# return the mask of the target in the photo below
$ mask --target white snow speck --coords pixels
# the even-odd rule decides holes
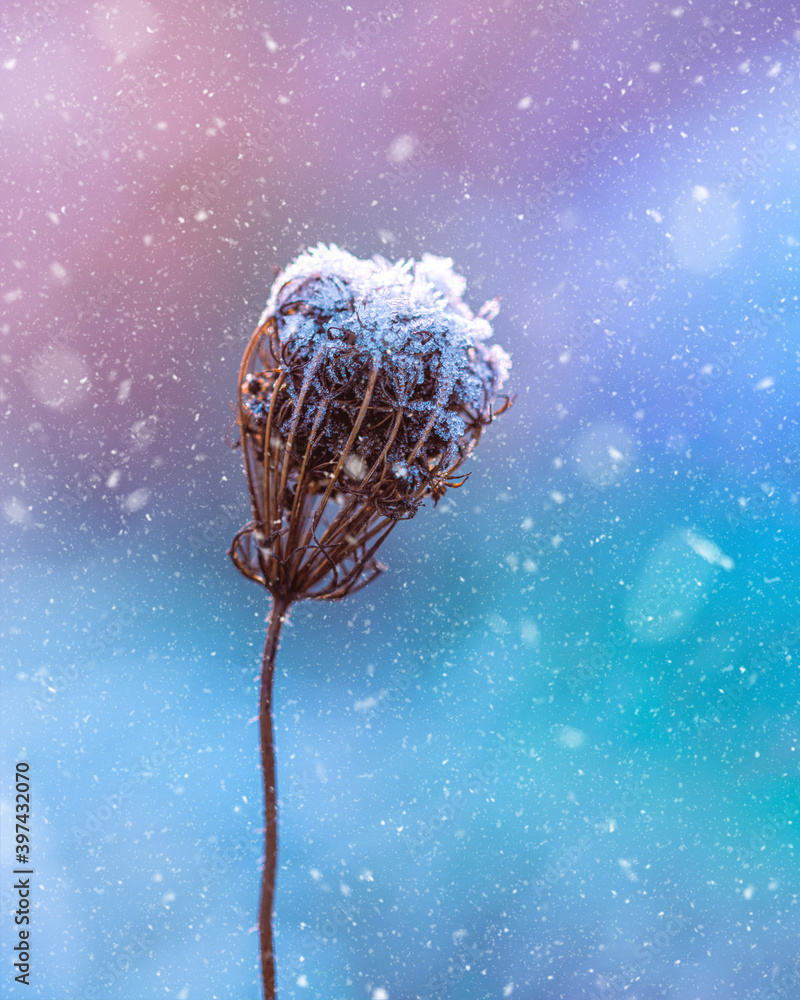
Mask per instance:
[[[408,159],[414,151],[416,143],[412,136],[405,134],[397,137],[392,141],[388,151],[388,156],[391,161],[395,163],[399,163]]]
[[[150,491],[145,488],[139,488],[131,493],[122,501],[121,506],[126,513],[135,513],[142,509],[148,502],[150,495]]]
[[[31,514],[27,507],[19,500],[14,496],[4,502],[3,507],[4,514],[7,520],[12,524],[27,525],[31,522]]]
[[[129,397],[133,379],[129,378],[121,381],[116,398],[117,403],[124,403]]]
[[[585,743],[587,739],[586,734],[576,728],[565,726],[561,727],[559,739],[562,744],[570,749],[577,749]]]
[[[28,374],[28,381],[31,391],[38,401],[53,409],[67,410],[77,405],[85,396],[89,388],[87,367],[81,356],[75,352],[64,348],[52,347],[41,354],[33,363]]]
[[[759,381],[756,385],[755,388],[756,391],[760,391],[772,387],[775,383],[774,377],[768,376]]]
[[[524,619],[521,624],[520,633],[521,639],[524,645],[529,646],[534,646],[538,645],[540,637],[540,631],[536,623],[529,619]]]
[[[724,554],[715,543],[709,540],[696,535],[692,532],[687,530],[685,534],[686,542],[694,552],[713,565],[718,565],[730,572],[735,565],[732,559]]]

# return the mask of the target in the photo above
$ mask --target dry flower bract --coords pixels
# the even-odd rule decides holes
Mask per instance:
[[[299,257],[276,279],[265,311],[243,357],[239,376],[238,418],[253,519],[237,533],[230,552],[237,569],[288,602],[305,598],[342,598],[372,580],[382,569],[374,555],[398,519],[412,518],[427,495],[436,503],[447,489],[464,481],[456,474],[488,423],[509,404],[494,408],[511,364],[500,346],[487,344],[498,302],[490,300],[475,316],[462,300],[466,281],[452,270],[452,261],[425,253],[421,261],[360,260],[335,246],[319,245]]]

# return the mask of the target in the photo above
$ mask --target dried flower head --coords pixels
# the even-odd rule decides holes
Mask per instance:
[[[487,346],[498,301],[487,302],[475,316],[463,301],[466,280],[452,271],[452,260],[425,254],[420,262],[391,263],[380,257],[362,261],[335,246],[319,245],[301,255],[277,277],[260,323],[245,352],[239,376],[238,418],[253,518],[235,537],[230,554],[239,570],[285,600],[343,597],[369,582],[381,569],[374,554],[397,520],[414,516],[426,495],[436,503],[448,487],[461,485],[456,473],[491,420],[509,404],[493,409],[510,367],[509,357],[499,345]]]

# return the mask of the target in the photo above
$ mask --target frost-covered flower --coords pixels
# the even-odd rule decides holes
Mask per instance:
[[[424,254],[422,261],[391,263],[379,257],[362,261],[336,247],[320,245],[300,256],[276,279],[260,323],[245,352],[239,371],[238,423],[253,519],[236,534],[229,553],[240,572],[270,589],[273,598],[262,662],[259,709],[265,810],[265,863],[259,912],[263,996],[274,996],[272,910],[278,854],[274,746],[271,710],[275,657],[283,620],[292,602],[305,598],[339,599],[370,582],[382,569],[374,555],[397,521],[414,515],[428,494],[437,502],[447,487],[461,485],[455,474],[497,411],[493,407],[511,364],[502,347],[486,345],[498,303],[489,301],[475,317],[463,300],[465,282],[447,259]]]
[[[508,375],[511,360],[499,345],[487,345],[498,302],[490,300],[475,316],[463,300],[466,280],[452,270],[452,260],[424,253],[422,260],[392,263],[380,257],[362,261],[335,246],[318,245],[301,255],[276,278],[260,323],[246,351],[240,372],[239,421],[254,520],[236,537],[231,555],[242,572],[285,597],[341,597],[373,578],[380,568],[372,556],[396,520],[413,516],[428,494],[437,502],[447,487],[461,484],[454,476],[495,414],[496,399]]]

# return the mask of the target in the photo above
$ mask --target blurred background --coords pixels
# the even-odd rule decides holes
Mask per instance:
[[[1,61],[3,529],[2,706],[2,996],[257,1000],[261,993],[256,926],[262,830],[256,684],[268,595],[236,574],[225,551],[248,513],[240,454],[226,446],[239,361],[278,269],[311,244],[331,241],[362,257],[452,256],[473,308],[500,295],[495,339],[512,353],[515,406],[487,431],[464,486],[398,527],[381,552],[389,571],[345,603],[295,605],[281,646],[275,696],[281,843],[276,923],[280,996],[379,1000],[800,997],[797,837],[800,811],[798,275],[800,116],[798,4],[787,2],[453,2],[296,3],[37,0],[4,5]],[[30,762],[33,889],[30,987],[14,983],[14,763]]]

